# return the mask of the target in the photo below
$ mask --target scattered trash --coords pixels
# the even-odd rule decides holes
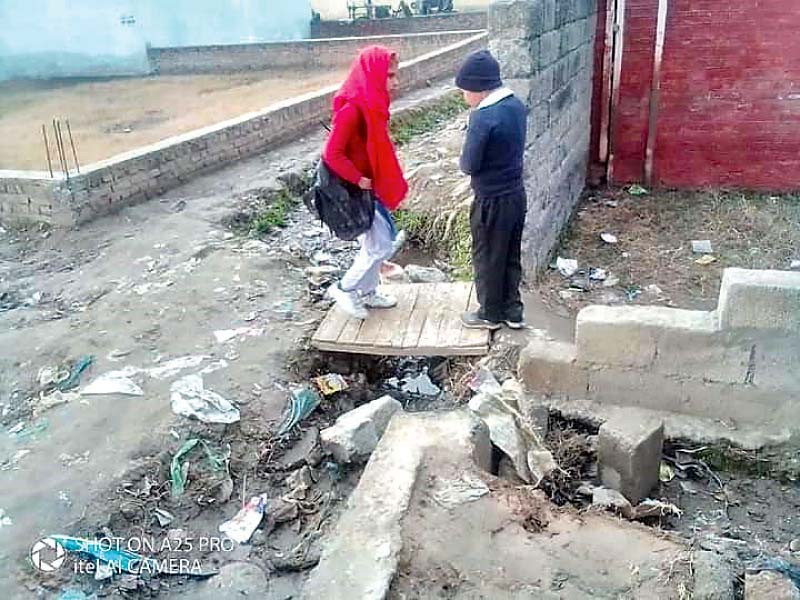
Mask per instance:
[[[34,409],[34,414],[38,415],[47,410],[56,406],[80,399],[80,393],[74,392],[63,392],[56,390],[47,395],[40,394],[39,398]]]
[[[106,356],[107,360],[114,362],[118,362],[131,353],[131,350],[123,351],[115,349]]]
[[[519,382],[514,379],[509,379],[502,385],[500,394],[483,392],[475,395],[469,402],[469,408],[485,421],[489,428],[491,441],[511,459],[518,474],[524,480],[538,486],[545,477],[558,468],[550,453],[545,447],[540,437],[520,413],[518,401],[524,395]]]
[[[103,563],[97,563],[97,566],[94,577],[96,581],[102,581],[107,580],[112,578],[114,574],[114,569],[109,564]]]
[[[589,279],[595,281],[605,281],[608,277],[607,271],[603,269],[595,268],[590,268],[589,273]]]
[[[706,254],[694,261],[697,265],[706,266],[716,262],[717,258],[712,255]]]
[[[617,276],[613,275],[609,275],[605,280],[603,283],[603,287],[608,288],[613,287],[619,284],[620,280]]]
[[[265,493],[261,495],[252,497],[250,501],[230,520],[223,523],[218,527],[219,531],[240,544],[247,542],[258,527],[262,520],[265,512],[270,501]]]
[[[641,185],[637,184],[633,184],[626,189],[627,193],[633,196],[639,196],[648,195],[649,191]]]
[[[800,260],[796,259],[791,261],[790,265],[790,269],[793,270],[800,270]]]
[[[405,267],[405,272],[409,279],[413,283],[442,283],[448,280],[447,275],[439,269],[434,267],[426,267],[412,264]]]
[[[182,459],[200,443],[200,439],[194,438],[185,442],[172,458],[170,470],[172,496],[177,497],[182,495],[185,489],[188,471],[188,464],[182,463]]]
[[[172,377],[184,370],[197,367],[204,361],[211,357],[203,355],[195,355],[193,356],[187,356],[178,358],[168,361],[157,367],[142,370],[140,369],[136,372],[142,372],[153,378],[161,380]]]
[[[59,460],[63,466],[68,468],[80,464],[84,464],[88,462],[90,455],[90,451],[87,451],[82,454],[78,454],[72,455],[67,453],[63,453],[59,455]]]
[[[578,269],[578,261],[574,259],[565,259],[559,256],[556,261],[556,267],[563,277],[571,277],[577,273]]]
[[[19,442],[31,439],[35,439],[37,434],[41,433],[48,429],[49,424],[46,420],[42,420],[33,425],[28,426],[26,427],[22,422],[10,430],[9,433],[15,441]]]
[[[9,526],[13,525],[13,522],[11,518],[7,516],[7,515],[4,509],[0,509],[0,528],[5,526]]]
[[[710,240],[693,240],[691,243],[693,253],[702,254],[711,254],[713,250],[712,249],[712,245]]]
[[[617,244],[619,240],[618,240],[617,236],[613,235],[614,234],[606,233],[605,232],[600,234],[600,236],[603,242],[613,245],[613,244]]]
[[[185,462],[185,458],[198,444],[202,446],[205,452],[206,457],[211,468],[216,471],[227,471],[227,467],[228,457],[213,450],[206,441],[198,438],[193,438],[186,441],[173,456],[170,467],[171,489],[173,497],[178,497],[184,493],[187,480],[189,464]]]
[[[239,410],[230,402],[215,392],[204,388],[202,376],[198,374],[193,374],[184,377],[174,382],[171,387],[171,404],[173,413],[188,417],[195,417],[204,423],[223,423],[230,424],[240,420]]]
[[[154,511],[154,514],[159,523],[160,527],[165,527],[174,521],[174,516],[166,510],[156,508]]]
[[[794,539],[790,542],[789,547],[789,549],[793,552],[800,552],[800,539]]]
[[[283,435],[290,431],[295,425],[304,419],[314,411],[321,401],[319,394],[311,388],[303,387],[293,391],[284,419],[278,430],[278,435]]]
[[[107,395],[116,394],[136,396],[144,396],[143,390],[130,379],[124,376],[119,372],[111,372],[97,378],[85,388],[80,391],[84,395]]]
[[[18,470],[20,461],[27,455],[31,453],[31,450],[27,449],[21,449],[16,452],[13,456],[0,464],[0,471]]]
[[[630,302],[634,301],[642,292],[638,286],[632,285],[625,290],[626,298]]]
[[[428,374],[426,368],[425,372],[412,376],[408,376],[401,380],[396,378],[392,378],[386,381],[387,384],[397,387],[406,393],[427,396],[437,396],[441,393],[441,389],[433,383]]]
[[[341,374],[330,373],[313,379],[314,382],[318,387],[324,396],[329,396],[348,389],[348,383]]]
[[[660,475],[659,477],[661,482],[667,483],[673,480],[675,476],[674,470],[668,463],[662,462],[660,466]]]
[[[619,203],[618,201],[614,200],[608,200],[604,202],[605,205],[609,207],[614,208],[618,207]]]
[[[575,292],[568,290],[560,290],[559,293],[559,297],[564,300],[570,300],[574,298],[575,294]]]
[[[650,499],[645,499],[636,506],[633,510],[632,520],[641,520],[646,518],[671,516],[682,517],[683,511],[673,504]]]
[[[467,384],[470,390],[477,393],[496,395],[502,393],[502,388],[492,372],[487,367],[480,365],[471,376]]]
[[[59,376],[62,381],[68,377],[70,372],[64,371],[61,377],[57,368],[51,367],[42,367],[39,371],[37,377],[41,388],[45,388],[59,381]]]
[[[81,376],[91,365],[94,360],[92,356],[84,356],[77,361],[73,366],[68,377],[56,384],[59,391],[68,391],[76,388],[79,384]]]
[[[645,289],[649,294],[660,297],[664,295],[663,291],[658,285],[654,284],[649,284]]]
[[[238,337],[243,336],[254,337],[263,335],[264,330],[260,328],[244,327],[230,330],[222,330],[214,331],[214,335],[218,343],[226,343]]]
[[[459,505],[474,501],[484,496],[490,492],[489,487],[482,480],[475,476],[470,474],[465,474],[459,479],[444,482],[444,487],[433,493],[433,497],[436,502],[445,508],[451,509]]]

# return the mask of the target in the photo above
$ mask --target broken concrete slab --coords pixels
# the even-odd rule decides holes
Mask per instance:
[[[348,500],[347,507],[324,546],[319,564],[310,575],[300,597],[309,600],[323,598],[327,600],[384,600],[397,568],[402,543],[402,520],[408,509],[420,467],[426,454],[436,449],[464,465],[465,470],[489,469],[491,461],[491,445],[485,424],[466,410],[443,413],[396,414],[374,451],[356,488]]]
[[[746,573],[745,580],[745,600],[800,600],[800,591],[790,579],[777,572],[771,571],[763,571],[758,573]]]
[[[340,416],[334,425],[322,431],[320,435],[323,450],[333,455],[336,460],[341,463],[356,462],[366,460],[377,446],[392,417],[398,412],[403,410],[400,402],[388,395],[358,407]]]
[[[635,410],[631,410],[614,416],[602,425],[599,432],[598,457],[601,479],[604,485],[620,492],[634,505],[646,497],[658,483],[664,435],[664,422],[653,418],[649,415]]]

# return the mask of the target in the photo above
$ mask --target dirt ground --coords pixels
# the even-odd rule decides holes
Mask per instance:
[[[166,76],[101,80],[0,82],[0,138],[7,141],[0,145],[0,169],[47,171],[47,165],[41,126],[47,123],[52,159],[57,163],[51,125],[53,118],[69,119],[80,165],[84,165],[177,135],[264,108],[281,100],[313,91],[342,80],[345,71],[310,72],[297,75],[265,71],[235,74]],[[65,138],[71,169],[73,161],[69,142]]]
[[[637,197],[620,188],[588,191],[556,255],[578,261],[579,274],[569,279],[552,268],[544,274],[540,287],[543,298],[554,310],[566,309],[573,314],[588,304],[657,304],[688,309],[711,310],[716,307],[723,268],[729,267],[787,270],[800,256],[800,199],[797,195],[759,195],[734,192],[693,192],[657,191]],[[692,251],[692,240],[709,240],[714,261],[709,264],[697,264],[704,255]],[[605,270],[605,280],[591,280],[590,268]],[[605,232],[617,237],[618,242],[610,245],[600,238]]]

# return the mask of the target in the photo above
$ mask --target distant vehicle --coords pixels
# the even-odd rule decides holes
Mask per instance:
[[[397,9],[393,8],[392,4],[378,4],[370,0],[348,0],[347,5],[350,20],[365,19],[379,19],[397,17],[411,17],[415,15],[428,15],[438,13],[448,13],[453,11],[453,0],[419,0],[408,2],[401,0]]]

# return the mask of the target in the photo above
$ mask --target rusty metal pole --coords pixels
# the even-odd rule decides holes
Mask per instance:
[[[68,119],[66,119],[66,125],[68,132],[69,138],[71,145],[74,161],[76,167],[77,173],[81,174],[80,173],[80,167],[78,159],[75,145],[71,130],[70,124]]]
[[[42,124],[42,131],[44,143],[46,151],[47,162],[50,175],[51,178],[53,178],[53,173],[50,153],[48,141],[46,133],[46,128],[45,124]]]

